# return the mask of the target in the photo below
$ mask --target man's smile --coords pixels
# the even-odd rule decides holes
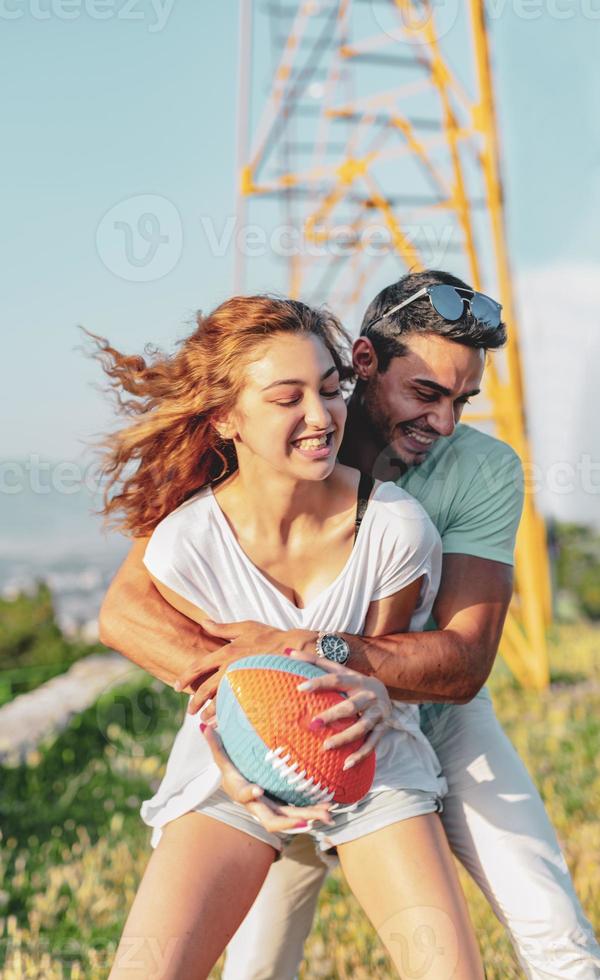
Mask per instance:
[[[438,435],[430,430],[424,430],[413,423],[399,423],[399,427],[406,441],[415,452],[427,452],[437,439]]]

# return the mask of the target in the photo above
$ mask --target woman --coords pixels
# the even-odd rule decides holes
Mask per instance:
[[[137,537],[152,534],[144,560],[158,590],[175,607],[197,621],[258,619],[314,642],[321,633],[378,635],[422,627],[433,604],[441,563],[439,536],[420,505],[393,484],[379,483],[372,492],[358,533],[354,534],[360,473],[336,462],[346,416],[341,384],[350,375],[341,353],[347,338],[334,317],[298,302],[242,296],[224,303],[205,319],[173,358],[127,358],[102,341],[100,356],[113,385],[138,397],[138,402],[120,402],[137,420],[108,439],[106,513],[125,512],[120,526]],[[291,808],[252,798],[245,806],[228,798],[210,747],[223,765],[217,740],[188,713],[175,741],[160,789],[142,808],[143,819],[153,827],[153,853],[130,912],[110,978],[147,976],[161,951],[161,978],[205,978],[248,910],[289,832],[310,831],[322,852],[336,848],[349,884],[384,941],[401,976],[407,968],[402,930],[428,928],[435,938],[427,978],[481,978],[484,972],[438,814],[445,786],[435,754],[418,728],[417,706],[391,702],[382,684],[344,669],[339,674],[339,687],[352,692],[352,708],[363,712],[354,731],[372,731],[364,751],[377,744],[377,766],[372,791],[353,807]],[[109,499],[110,488],[120,480],[121,491]]]

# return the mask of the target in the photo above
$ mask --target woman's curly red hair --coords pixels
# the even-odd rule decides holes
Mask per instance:
[[[245,368],[256,356],[259,345],[277,333],[309,334],[319,337],[330,351],[344,383],[352,377],[349,336],[335,316],[325,309],[314,309],[298,301],[259,295],[232,297],[207,316],[196,314],[196,330],[180,343],[180,348],[172,357],[155,350],[151,356],[127,356],[111,346],[107,340],[85,330],[96,348],[93,352],[109,379],[119,413],[136,418],[132,424],[111,434],[100,442],[100,476],[104,484],[102,513],[106,522],[132,536],[147,537],[161,520],[199,488],[234,471],[238,467],[233,443],[221,439],[214,427],[215,420],[233,409],[244,383]],[[125,391],[133,398],[122,398]]]

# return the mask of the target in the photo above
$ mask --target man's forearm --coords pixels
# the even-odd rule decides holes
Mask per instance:
[[[477,658],[462,637],[454,631],[447,629],[420,633],[408,633],[377,637],[345,635],[351,650],[348,666],[368,676],[375,676],[386,685],[392,697],[409,702],[435,701],[440,702],[465,703],[473,697],[484,683],[487,675],[482,669],[482,656],[477,651]]]
[[[121,653],[155,677],[172,686],[176,678],[190,667],[190,662],[205,652],[210,641],[203,633],[199,625],[180,613],[162,600],[148,577],[142,575],[135,579],[133,586],[127,583],[120,584],[117,578],[111,586],[104,601],[99,618],[100,641]],[[185,691],[191,693],[194,689],[190,687]]]
[[[470,643],[455,630],[446,629],[426,632],[412,632],[375,637],[340,633],[351,648],[347,666],[367,676],[375,676],[387,687],[391,697],[402,701],[418,703],[426,701],[465,703],[473,698],[487,678],[493,659],[482,655],[482,645]],[[305,652],[314,652],[317,632],[303,631],[302,642],[294,642],[295,647]]]

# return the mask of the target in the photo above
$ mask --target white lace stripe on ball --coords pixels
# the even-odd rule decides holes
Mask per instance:
[[[299,761],[289,765],[291,757],[290,753],[283,755],[285,748],[280,746],[266,753],[265,758],[278,773],[285,779],[289,786],[300,792],[306,792],[313,802],[330,802],[336,794],[327,787],[323,787],[311,777],[306,778],[306,770],[298,771],[300,765]]]

